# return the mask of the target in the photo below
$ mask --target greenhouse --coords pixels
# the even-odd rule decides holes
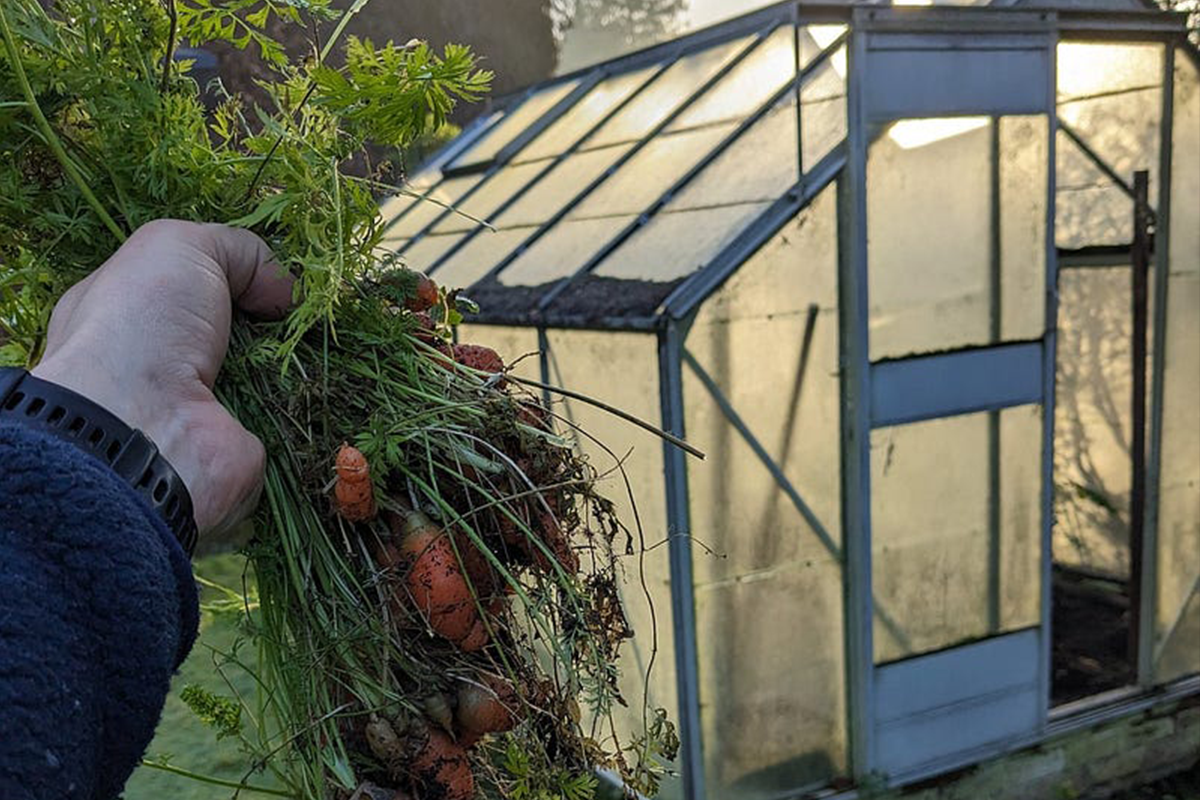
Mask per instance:
[[[1200,693],[1200,60],[1180,17],[1129,4],[982,7],[780,4],[498,100],[412,181],[421,196],[387,200],[385,246],[444,285],[461,287],[483,310],[461,334],[520,360],[516,373],[596,397],[684,436],[708,455],[702,461],[581,401],[555,399],[564,418],[620,450],[606,454],[579,437],[602,471],[619,461],[632,486],[645,550],[627,565],[634,638],[624,677],[634,693],[648,677],[650,702],[666,707],[681,731],[680,777],[663,797],[759,800],[882,780],[899,786],[1016,750],[1101,717],[1133,713],[1146,698]],[[607,490],[633,520],[624,485],[614,471]],[[1080,637],[1080,618],[1111,635]]]

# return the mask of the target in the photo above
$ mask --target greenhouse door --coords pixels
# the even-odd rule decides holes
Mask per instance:
[[[1052,279],[1052,37],[1033,14],[1001,34],[971,29],[971,17],[947,9],[929,33],[893,32],[895,11],[865,12],[852,56],[851,85],[859,91],[852,112],[846,212],[851,222],[842,283],[849,325],[842,333],[847,369],[844,385],[845,497],[851,590],[849,617],[859,624],[852,693],[857,771],[907,781],[978,759],[1040,730],[1046,715],[1045,543],[1049,534],[1048,450],[1053,390],[1053,336],[1045,302]]]

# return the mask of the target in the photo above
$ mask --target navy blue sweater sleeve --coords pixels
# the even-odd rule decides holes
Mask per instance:
[[[191,648],[197,632],[198,599],[188,559],[168,529],[148,505],[101,462],[52,437],[20,427],[0,424],[0,798],[7,800],[61,799],[108,800],[117,796],[147,747],[160,717],[172,674]]]

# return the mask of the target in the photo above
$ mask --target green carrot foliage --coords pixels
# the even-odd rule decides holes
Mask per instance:
[[[405,780],[362,744],[362,725],[369,716],[414,720],[431,694],[448,696],[483,668],[522,688],[522,725],[480,744],[472,761],[482,797],[586,799],[595,790],[594,767],[612,769],[638,789],[653,794],[678,745],[666,717],[645,710],[643,732],[623,738],[611,717],[624,703],[614,662],[620,642],[631,636],[616,595],[620,566],[611,541],[621,528],[608,503],[593,492],[597,471],[550,431],[531,423],[531,401],[487,376],[447,365],[447,342],[470,302],[443,291],[426,320],[402,308],[411,291],[387,276],[396,260],[384,245],[379,196],[409,190],[346,171],[369,143],[402,149],[443,132],[457,103],[482,98],[492,79],[466,47],[384,43],[337,36],[364,0],[342,14],[324,0],[55,0],[0,0],[0,364],[33,366],[43,354],[50,311],[67,288],[99,267],[136,228],[159,217],[223,223],[251,229],[267,240],[280,264],[298,277],[295,307],[281,323],[237,318],[216,394],[267,449],[265,489],[249,548],[258,595],[224,594],[220,611],[243,614],[247,639],[214,659],[218,670],[248,670],[260,689],[254,697],[224,698],[189,688],[183,699],[222,736],[235,737],[247,753],[247,778],[268,771],[281,788],[254,791],[314,800],[349,797],[369,779]],[[454,533],[455,547],[475,548],[495,572],[513,606],[487,655],[467,655],[406,621],[396,598],[397,576],[378,566],[377,552],[392,534],[383,520],[352,526],[334,512],[329,494],[334,454],[342,442],[357,442],[366,454],[385,512],[411,502]],[[177,48],[214,43],[255,50],[262,60],[266,108],[197,82]],[[587,578],[564,569],[533,528],[554,517],[590,563]],[[335,25],[333,35],[293,55],[271,33],[281,25],[319,31],[321,22]],[[531,558],[519,563],[504,553],[505,541],[523,541]],[[535,487],[525,472],[553,466]],[[182,767],[156,762],[157,768],[196,778]],[[340,67],[326,60],[335,47],[345,52]],[[536,453],[523,467],[509,450]]]

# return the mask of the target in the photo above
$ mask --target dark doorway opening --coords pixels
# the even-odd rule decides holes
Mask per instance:
[[[1054,534],[1052,542],[1052,706],[1133,684],[1137,680],[1141,562],[1145,493],[1146,380],[1148,357],[1150,214],[1146,199],[1148,174],[1140,171],[1133,182],[1134,240],[1128,248],[1103,248],[1088,253],[1060,254],[1054,458]]]

